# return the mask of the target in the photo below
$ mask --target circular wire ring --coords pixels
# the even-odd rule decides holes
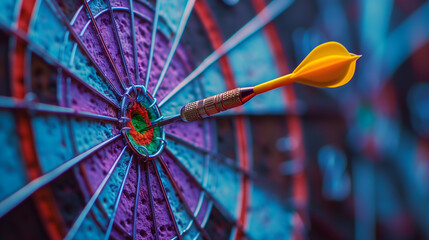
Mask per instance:
[[[143,149],[145,153],[145,160],[148,160],[150,156],[150,155],[146,147],[141,145],[140,144],[137,148],[139,149],[137,150]]]

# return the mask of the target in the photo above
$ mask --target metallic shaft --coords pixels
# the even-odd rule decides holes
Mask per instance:
[[[181,110],[181,113],[178,115],[158,122],[152,123],[151,126],[147,127],[146,130],[156,127],[160,127],[180,120],[187,122],[197,121],[211,116],[219,113],[242,105],[248,101],[255,96],[255,94],[252,87],[248,87],[244,88],[238,88],[200,100],[186,104]]]
[[[200,120],[219,113],[242,105],[249,100],[254,96],[253,88],[238,88],[213,96],[187,104],[181,109],[181,115],[182,119],[186,122],[190,122]]]

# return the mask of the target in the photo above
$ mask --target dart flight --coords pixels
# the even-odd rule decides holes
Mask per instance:
[[[318,46],[312,51],[308,55],[291,74],[288,74],[278,78],[258,85],[253,88],[256,95],[266,92],[285,85],[294,82],[316,87],[327,87],[332,88],[342,86],[351,80],[355,71],[356,61],[360,56],[348,52],[344,46],[336,42],[328,42]]]

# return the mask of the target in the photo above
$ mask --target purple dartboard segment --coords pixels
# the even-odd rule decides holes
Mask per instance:
[[[129,1],[122,0],[111,2],[119,39],[115,35],[115,31],[107,5],[90,2],[89,6],[102,36],[97,36],[97,31],[85,7],[80,8],[72,20],[72,26],[81,38],[88,51],[106,77],[121,94],[126,91],[121,87],[122,82],[128,88],[130,84],[144,85],[147,69],[151,39],[153,12],[147,5],[137,1],[133,2],[134,14],[134,31],[131,26],[131,21]],[[171,207],[180,232],[196,232],[190,221],[190,217],[184,210],[184,204],[176,198],[174,189],[160,166],[154,162],[144,162],[141,157],[135,156],[129,172],[116,214],[114,227],[112,232],[113,236],[130,236],[133,230],[133,216],[135,207],[137,179],[137,161],[141,161],[140,185],[138,198],[136,225],[138,239],[145,239],[149,236],[153,236],[155,223],[162,239],[172,239],[176,234],[173,220],[169,214],[168,203]],[[112,146],[114,150],[95,155],[90,161],[86,161],[80,169],[80,182],[84,184],[89,196],[97,188],[118,155],[118,151],[125,142],[121,140],[116,142]],[[168,155],[162,154],[164,160],[170,171],[173,178],[185,197],[186,203],[192,211],[199,211],[196,215],[202,221],[205,217],[209,208],[193,178],[182,171]],[[175,54],[161,86],[155,97],[159,101],[189,74],[191,69],[191,62],[182,46],[179,46]],[[77,83],[72,83],[70,89],[72,94],[71,105],[74,109],[84,110],[110,116],[118,116],[114,107],[87,94]],[[202,148],[210,149],[211,145],[204,124],[198,122],[186,125],[180,123],[174,124],[166,128],[166,132]],[[150,94],[157,82],[171,46],[170,40],[158,29],[148,90]],[[104,219],[112,212],[113,195],[104,203],[98,204],[99,210],[95,212],[95,219]],[[108,187],[112,193],[116,194],[121,179],[113,178],[112,182]],[[120,75],[116,74],[103,46],[100,37],[102,38]],[[206,165],[202,162],[193,166],[202,176],[206,171],[202,168]],[[169,201],[165,199],[160,184],[164,185]],[[138,61],[137,77],[134,62],[135,53]],[[154,212],[152,212],[149,186],[152,194]],[[155,167],[161,173],[161,180],[155,173]],[[133,46],[133,33],[136,40],[136,50]],[[123,170],[127,161],[120,163]],[[125,63],[122,61],[121,48],[124,55]],[[149,173],[145,170],[148,163]],[[79,61],[78,57],[73,61]],[[85,221],[85,224],[93,224]],[[78,148],[81,143],[77,142]]]

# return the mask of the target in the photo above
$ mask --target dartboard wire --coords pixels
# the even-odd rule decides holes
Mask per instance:
[[[125,174],[115,199],[114,205],[111,216],[109,221],[108,226],[105,233],[104,240],[108,240],[110,236],[111,231],[113,227],[114,222],[117,211],[120,202],[121,196],[122,198],[123,191],[126,181],[128,177],[132,162],[133,162],[134,155],[131,155],[131,156],[126,169]]]
[[[198,217],[203,206],[204,202],[207,202],[207,206],[205,212],[203,212],[201,223],[202,226],[206,226],[208,220],[210,216],[212,208],[212,203],[205,195],[203,191],[200,195],[201,201],[198,202],[197,208],[195,216]],[[204,157],[205,160],[204,173],[202,181],[202,186],[206,187],[210,186],[207,184],[209,183],[210,173],[211,158],[207,153]],[[206,148],[208,149],[211,147],[213,152],[215,143],[212,142],[217,141],[213,139],[216,134],[210,134],[205,134],[205,138],[204,140]],[[204,121],[203,129],[205,133],[209,133],[210,131],[214,132],[210,125],[213,123],[213,119],[208,121]],[[206,98],[206,92],[205,92],[201,81],[198,82],[200,88],[202,92],[202,96]],[[193,239],[199,239],[200,234],[198,233]]]
[[[213,153],[214,152],[219,152],[218,141],[217,137],[218,130],[216,122],[212,118],[210,125],[211,130],[212,128],[212,132],[211,141],[213,145],[212,148]],[[219,172],[220,166],[220,160],[216,158],[215,157],[215,161],[213,163],[213,167],[211,167],[215,173]],[[213,176],[213,178],[210,189],[211,191],[215,191],[218,183],[218,178],[215,176]],[[209,155],[206,156],[209,157]]]
[[[149,79],[150,81],[150,76],[152,65],[154,51],[156,40],[157,31],[158,27],[158,23],[160,10],[161,3],[160,5],[161,0],[157,0],[156,2],[155,13],[153,21],[152,28],[151,42],[149,55],[148,60],[147,71],[145,81],[145,89],[148,89]]]
[[[123,11],[127,12],[131,14],[131,10],[129,8],[121,7],[112,7],[112,11],[115,10],[119,11]],[[136,15],[148,21],[150,21],[150,19],[144,15],[138,12],[133,12],[135,17],[135,15]],[[96,19],[104,13],[110,10],[108,9],[104,9],[106,10],[102,10],[95,15],[94,18]],[[129,85],[133,85],[133,83],[131,81],[131,75],[129,74],[129,70],[125,60],[125,63],[124,63],[128,72],[127,74],[129,75]],[[81,34],[82,37],[83,33],[89,25],[91,22],[92,21],[88,21],[84,28],[82,29],[84,29]],[[139,54],[134,54],[134,50],[133,52],[133,58]],[[124,58],[125,59],[125,55]],[[139,76],[138,77],[139,79]]]
[[[161,107],[175,95],[191,82],[195,79],[209,67],[223,56],[247,39],[267,24],[273,20],[289,7],[294,0],[274,0],[269,4],[260,12],[233,35],[227,40],[219,47],[207,57],[181,82],[170,92],[161,100],[158,106]]]
[[[164,172],[178,195],[179,199],[182,203],[187,213],[192,219],[192,220],[197,228],[203,236],[204,239],[211,239],[205,230],[198,221],[195,216],[188,203],[183,195],[182,191],[181,191],[171,173],[165,163],[162,156],[161,156],[157,158],[159,162],[164,170]]]
[[[120,121],[116,118],[98,114],[88,112],[84,111],[76,110],[72,108],[54,105],[23,100],[15,98],[10,97],[0,96],[0,109],[25,110],[30,112],[35,111],[33,112],[39,113],[52,114],[62,116],[70,116],[75,117],[92,120],[97,120],[107,122],[116,122]]]
[[[63,86],[62,80],[63,78],[63,72],[61,68],[57,68],[57,74],[56,83],[57,87],[56,96],[57,100],[56,98],[58,104],[61,105],[63,97],[63,90],[62,92]]]
[[[115,18],[113,10],[111,3],[111,0],[107,0],[109,10],[109,14],[111,18],[111,20],[113,27],[115,35],[115,38],[119,47],[120,52],[121,56],[122,62],[124,66],[127,77],[128,83],[128,85],[131,85],[131,78],[127,64],[123,50],[122,42],[121,42],[117,27]]]
[[[230,167],[234,170],[239,172],[244,175],[248,176],[249,178],[254,179],[256,175],[257,174],[249,170],[246,170],[237,165],[234,160],[220,153],[214,152],[198,146],[190,142],[169,133],[166,133],[166,137],[169,138],[175,142],[182,144],[191,148],[192,149],[204,154],[205,155],[213,157],[218,160],[225,164],[225,165]]]
[[[120,84],[123,90],[127,89],[123,82],[118,70],[104,41],[104,39],[98,27],[98,25],[96,21],[97,16],[94,17],[92,12],[88,4],[89,0],[82,0],[84,4],[82,5],[81,6],[75,15],[68,24],[71,26],[75,24],[75,22],[78,17],[78,13],[83,9],[85,9],[90,17],[88,22],[85,26],[80,34],[76,34],[79,39],[82,38],[85,31],[89,26],[91,24],[93,25],[96,32],[97,38],[101,44],[103,50],[105,55],[107,56],[108,62],[113,68],[114,69],[114,73]],[[71,65],[74,58],[75,52],[77,46],[76,43],[73,47],[73,51],[72,56],[70,59],[70,65]],[[111,81],[112,88],[114,86],[118,93],[120,93],[120,89],[117,89],[111,80],[107,79]],[[92,57],[88,51],[87,56]],[[99,72],[103,73],[100,68]],[[109,10],[105,10],[102,12],[106,12]],[[118,95],[122,96],[122,94]],[[107,75],[104,76],[107,77]]]
[[[27,64],[31,63],[28,59],[29,54],[28,47],[23,40],[17,37],[10,37],[9,42],[8,59],[12,64],[8,66],[10,73],[10,95],[19,99],[32,99],[34,95],[27,89],[29,80],[29,76],[31,72],[31,67]],[[20,111],[13,114],[16,124],[16,130],[18,134],[20,148],[25,150],[22,155],[22,160],[26,167],[25,171],[28,181],[32,181],[43,174],[40,164],[34,139],[34,128],[32,124],[32,114],[26,111],[22,112]],[[44,229],[49,236],[57,239],[61,237],[65,229],[65,226],[52,192],[50,188],[45,187],[34,193],[33,197],[33,201],[38,211],[38,216]],[[29,31],[34,18],[34,14],[40,2],[34,0],[30,0],[25,2],[20,2],[15,6],[19,6],[14,25],[25,37]],[[22,79],[24,81],[21,85]]]
[[[63,72],[80,83],[85,87],[96,95],[101,98],[109,104],[119,109],[119,105],[108,98],[102,93],[97,90],[87,83],[82,79],[73,73],[66,67],[60,63],[55,59],[49,55],[45,53],[45,51],[38,46],[32,43],[25,34],[21,31],[17,29],[10,29],[6,26],[0,22],[0,29],[11,35],[12,35],[26,43],[28,48],[31,48],[32,52],[42,58],[46,60],[46,63],[56,68],[60,68]]]
[[[15,21],[18,19],[20,11],[22,7],[23,1],[25,0],[19,0],[15,1],[15,8],[13,10],[13,14],[12,19],[16,20],[11,24],[12,29],[13,28],[19,28],[19,21]]]
[[[135,78],[135,82],[138,83],[139,83],[139,72],[138,59],[137,50],[136,39],[135,28],[134,15],[133,0],[129,0],[130,10],[130,19],[131,23],[130,26],[131,29],[130,30],[132,34],[133,52]]]
[[[126,144],[114,162],[108,173],[106,175],[94,193],[81,212],[64,238],[64,240],[70,240],[74,238],[77,232],[96,201],[105,187],[108,181],[112,175],[122,157],[126,150],[128,146]]]
[[[207,186],[208,182],[209,169],[210,161],[210,155],[206,154],[202,157],[204,157],[204,161],[205,161],[203,169],[203,175],[202,184],[203,186]],[[206,200],[205,199],[204,193],[200,193],[200,196],[196,207],[194,211],[194,214],[196,217],[199,216],[201,210],[203,205]],[[204,139],[204,143],[207,148],[209,148],[209,142],[212,141],[212,142],[216,140],[211,139],[210,134],[206,134]],[[209,120],[210,121],[205,121],[203,122],[204,132],[208,133],[210,129],[209,123],[210,123],[214,122]],[[205,92],[202,84],[201,81],[197,81],[198,87],[200,88],[202,97],[206,97],[206,93]],[[206,222],[204,219],[208,219],[210,212],[209,207],[205,212],[205,216],[203,216],[203,219],[202,226],[204,226]],[[184,234],[192,227],[193,221],[190,221],[190,222],[186,228],[184,229],[182,234]],[[199,231],[197,233],[194,237],[194,239],[198,239],[200,235]]]
[[[121,85],[124,91],[125,89],[126,91],[126,87],[123,82],[116,65],[113,60],[109,51],[106,45],[103,37],[99,29],[95,19],[93,15],[92,11],[89,6],[87,0],[82,0],[84,4],[86,9],[90,16],[90,19],[94,26],[97,33],[97,36],[102,45],[104,51],[108,58],[109,62],[113,68],[116,76]],[[114,24],[113,21],[112,24]]]
[[[248,121],[250,119],[241,117],[237,117],[233,123],[233,128],[236,129],[236,136],[235,136],[237,144],[235,146],[236,155],[238,160],[244,169],[250,169],[252,162],[252,153],[249,151],[254,148],[252,148],[252,139],[247,136],[247,132],[251,134]],[[249,220],[248,213],[248,208],[250,207],[251,185],[251,179],[245,175],[241,175],[241,182],[242,190],[240,191],[239,212],[238,211],[239,216],[238,220],[241,226],[246,226]],[[236,231],[235,239],[242,239],[244,233],[240,231]]]
[[[172,60],[177,49],[182,36],[187,24],[189,18],[193,8],[196,0],[188,0],[186,4],[185,8],[180,20],[178,28],[171,47],[161,73],[154,89],[152,95],[155,98],[158,90],[165,77]]]
[[[10,211],[38,190],[46,185],[85,159],[105,146],[111,143],[115,140],[122,136],[122,134],[118,134],[98,144],[75,157],[62,164],[49,172],[33,180],[0,202],[0,218]]]
[[[24,104],[27,109],[26,109],[29,113],[32,117],[33,115],[33,111],[36,109],[32,108],[32,104],[37,104],[36,107],[40,112],[46,112],[59,113],[63,115],[65,115],[62,113],[69,113],[74,110],[72,110],[53,105],[38,103],[33,102],[34,98],[29,98],[31,95],[28,94],[32,94],[31,89],[32,85],[31,84],[31,80],[30,71],[25,71],[24,77],[25,81],[24,83],[26,87],[27,91],[28,90],[26,95],[25,96],[24,100],[11,98],[7,100],[9,100],[19,102],[19,101],[24,102]],[[27,66],[31,66],[31,61],[32,51],[30,51],[31,46],[29,45],[31,44],[26,44],[27,40],[24,32],[22,32],[18,29],[17,28],[17,32],[20,32],[16,38],[23,41],[22,45],[24,43],[26,47],[27,46],[25,54],[26,58],[25,59]],[[6,198],[4,202],[3,200],[0,204],[2,210],[0,211],[6,211],[6,213],[15,207],[9,208],[5,208],[3,207],[3,203],[7,203]],[[41,190],[43,189],[39,188],[38,189],[28,195],[29,196],[34,193],[35,195],[40,197],[39,193],[43,193],[42,192],[38,192],[38,190],[43,191]],[[37,176],[37,178],[33,179],[32,180],[29,184],[40,179],[43,179],[44,175],[42,176]],[[12,202],[12,205],[17,205],[20,203],[14,203],[11,200],[10,203]],[[61,68],[57,68],[57,72],[62,70]],[[12,31],[11,31],[6,31],[10,33],[16,33]],[[16,107],[13,103],[11,107]],[[25,37],[21,38],[20,37],[21,35],[25,36]],[[34,132],[30,135],[34,136]],[[44,194],[47,189],[45,187]],[[57,109],[58,109],[62,110],[58,112]],[[61,76],[57,76],[57,81],[59,77]],[[37,3],[40,3],[40,1],[37,1]],[[58,96],[58,90],[57,92],[57,98]],[[85,116],[87,116],[87,117],[91,114]],[[43,54],[43,51],[39,51],[42,52]],[[46,198],[46,196],[43,197]],[[14,34],[9,34],[12,35]],[[20,105],[22,104],[17,104]],[[18,106],[21,107],[23,106]]]
[[[169,212],[170,217],[173,223],[173,225],[175,229],[177,238],[180,240],[182,240],[182,237],[177,225],[177,222],[174,216],[170,202],[168,198],[164,187],[159,173],[157,167],[155,163],[151,161],[153,165],[153,168],[162,192]]]
[[[299,120],[295,94],[293,87],[290,85],[283,88],[283,97],[287,104],[287,108],[286,111],[290,111],[291,114],[286,114],[287,126],[291,136],[300,139],[301,144],[296,148],[292,149],[290,153],[292,157],[300,162],[302,166],[305,165],[305,151],[303,143],[302,125]],[[292,182],[293,196],[294,202],[299,202],[301,206],[297,207],[295,203],[294,205],[298,216],[305,225],[308,221],[308,213],[303,206],[306,206],[308,200],[305,176],[305,172],[303,171],[294,174]],[[280,38],[277,33],[275,25],[273,23],[269,23],[264,29],[271,46],[271,50],[275,58],[276,66],[280,74],[286,74],[290,71]],[[305,227],[301,229],[297,224],[294,228],[292,238],[303,238],[305,235]],[[253,0],[252,2],[256,11],[260,11],[266,4],[264,0]]]
[[[210,131],[215,134],[204,134],[205,137],[204,140],[206,148],[204,149],[209,149],[211,146],[211,152],[218,152],[216,133],[217,133],[215,123],[213,119],[211,119],[207,121],[203,121],[203,130],[205,133],[209,133]],[[205,168],[206,172],[204,176],[206,176],[203,180],[202,185],[207,187],[209,175],[209,170],[211,157],[209,154],[205,154],[206,164]],[[201,90],[202,96],[204,98],[208,97],[201,79],[197,80],[197,84]],[[215,158],[217,163],[219,161],[218,158]],[[198,11],[198,7],[196,10]]]
[[[136,188],[136,194],[134,206],[133,217],[133,227],[132,236],[133,240],[137,238],[136,237],[137,225],[136,227],[137,220],[139,201],[140,184],[141,180],[141,159],[137,159],[136,164],[137,179]]]
[[[73,28],[68,21],[66,17],[60,8],[55,1],[50,0],[46,0],[54,9],[58,17],[59,16],[60,16],[60,20],[62,20],[68,30],[75,40],[77,45],[82,49],[92,64],[96,69],[104,78],[110,87],[114,92],[117,96],[121,97],[123,96],[113,83],[113,81],[109,78],[107,76],[101,69],[92,56],[89,52],[87,48]]]
[[[110,219],[109,218],[109,214],[105,211],[106,209],[104,208],[99,196],[86,217],[86,219],[92,219],[94,220],[94,224],[96,224],[101,231],[101,232],[105,232],[107,229],[107,227],[100,218],[104,218],[106,220]],[[86,172],[84,164],[80,164],[80,165],[72,169],[75,176],[79,176],[82,175],[82,178],[79,177],[77,181],[80,186],[87,186],[88,190],[87,194],[85,194],[84,198],[84,202],[88,202],[91,198],[91,194],[96,190],[98,186],[94,189],[89,180],[87,172]],[[95,209],[101,210],[100,211],[101,216],[96,213]],[[81,231],[85,231],[83,227],[81,225]]]
[[[149,193],[150,200],[150,204],[153,222],[153,226],[155,231],[155,236],[156,240],[159,240],[159,232],[157,224],[156,215],[154,204],[154,202],[152,190],[151,185],[152,187],[151,181],[149,167],[149,162],[146,162],[145,164],[146,178],[147,185]],[[107,240],[109,239],[104,239]]]
[[[214,205],[221,213],[227,220],[228,222],[234,226],[242,233],[248,238],[250,239],[250,235],[249,235],[235,218],[229,213],[227,209],[225,209],[221,203],[212,195],[210,191],[203,186],[202,185],[190,172],[176,156],[170,150],[166,149],[165,148],[165,152],[177,165],[177,166],[181,168],[185,173],[186,174],[192,178],[197,185],[206,195],[213,203]]]

